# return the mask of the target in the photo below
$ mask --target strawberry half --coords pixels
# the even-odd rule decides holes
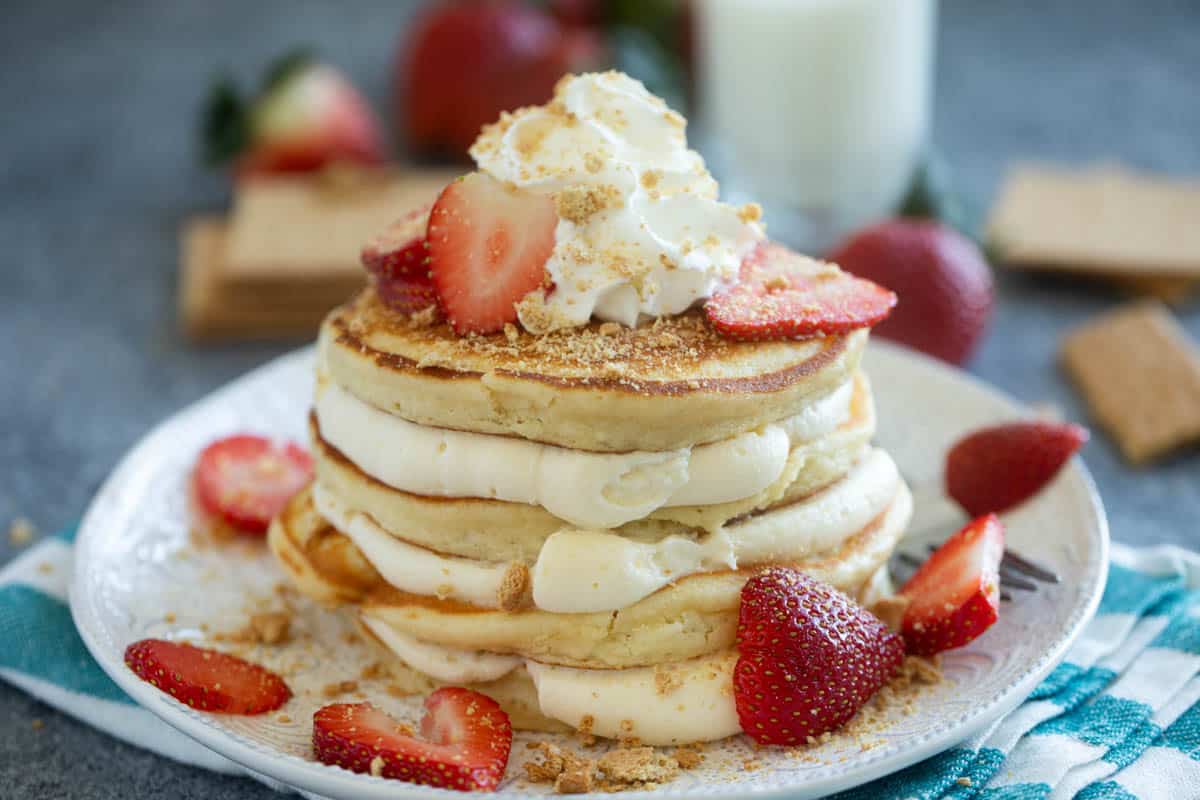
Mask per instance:
[[[422,740],[407,734],[397,721],[370,703],[328,705],[318,710],[313,717],[313,750],[319,762],[358,772],[415,783],[463,791],[494,791],[503,777],[511,750],[512,728],[508,717],[493,700],[479,693],[458,687],[443,687],[427,697],[421,726]]]
[[[1004,529],[996,514],[988,514],[974,520],[947,540],[917,571],[906,583],[900,593],[909,600],[902,622],[902,634],[910,653],[927,656],[965,645],[976,638],[997,620],[999,608],[999,566],[1004,550]]]
[[[422,279],[428,277],[429,269],[428,250],[425,238],[431,208],[427,206],[410,212],[370,239],[361,251],[361,263],[373,275],[382,279]]]
[[[232,81],[223,79],[214,87],[203,114],[204,143],[207,160],[214,165],[233,161],[238,177],[311,171],[337,161],[373,165],[384,159],[383,138],[378,121],[367,101],[338,70],[313,60],[306,52],[296,52],[279,59],[269,70],[259,93],[247,101]]]
[[[313,475],[313,464],[310,454],[294,443],[279,445],[264,437],[252,435],[236,435],[213,442],[200,453],[193,474],[194,491],[200,506],[208,513],[239,530],[248,533],[264,533],[271,520],[286,504],[290,498],[310,481]]]
[[[739,658],[734,671],[734,699],[743,731],[760,744],[796,746],[846,723],[893,674],[904,656],[903,643],[885,625],[838,590],[791,568],[771,568],[750,579],[742,589],[738,628]]]
[[[730,338],[747,341],[802,338],[811,336],[841,334],[859,328],[872,326],[885,318],[896,303],[896,295],[883,287],[840,270],[836,265],[819,262],[800,255],[778,244],[764,243],[743,261],[738,282],[714,294],[704,306],[708,319],[720,333]]]
[[[1088,430],[1078,425],[1044,421],[1031,421],[1006,424],[980,429],[960,439],[947,454],[945,470],[946,492],[972,516],[1008,510],[1030,498],[1052,479],[1070,458],[1089,438]]]
[[[442,309],[457,333],[492,333],[517,320],[516,303],[544,283],[544,266],[554,247],[558,217],[551,197],[516,191],[482,173],[471,173],[446,186],[432,208],[427,231],[431,274]]]
[[[256,715],[277,709],[290,699],[292,693],[282,678],[265,668],[228,654],[183,643],[147,638],[129,645],[125,652],[124,662],[138,677],[195,709],[229,714]]]

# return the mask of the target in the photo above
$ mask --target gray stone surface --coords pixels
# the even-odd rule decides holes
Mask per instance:
[[[0,524],[24,514],[46,532],[76,519],[105,473],[146,429],[183,405],[286,348],[259,344],[193,349],[176,336],[173,304],[177,227],[189,213],[223,207],[225,183],[195,167],[194,116],[199,96],[214,69],[224,64],[247,76],[272,55],[297,42],[316,42],[327,57],[344,66],[383,108],[392,46],[412,6],[406,3],[214,2],[39,3],[11,9],[0,29],[0,104],[4,116],[0,172]],[[1007,163],[1020,156],[1078,162],[1109,158],[1176,173],[1200,175],[1200,3],[1195,0],[948,0],[943,7],[935,136],[969,208],[984,210]],[[0,796],[41,798],[266,797],[271,793],[248,780],[218,777],[156,758],[111,740],[5,687],[0,689]],[[970,369],[1027,402],[1057,404],[1071,419],[1083,419],[1081,407],[1054,363],[1059,334],[1120,299],[1100,287],[1005,275],[993,333]],[[1146,471],[1129,470],[1102,435],[1083,452],[1107,503],[1115,538],[1132,543],[1200,544],[1200,456],[1193,452]],[[1193,309],[1183,315],[1191,334],[1200,337],[1200,313]],[[0,537],[0,563],[13,555],[6,538]],[[29,726],[34,716],[46,722],[40,731]]]

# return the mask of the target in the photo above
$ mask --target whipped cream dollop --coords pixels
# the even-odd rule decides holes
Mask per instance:
[[[614,528],[647,515],[660,507],[718,504],[753,496],[774,483],[784,471],[793,444],[830,432],[850,415],[852,381],[806,407],[800,415],[725,440],[671,451],[636,451],[616,454],[579,451],[511,437],[423,426],[379,410],[330,381],[319,381],[314,405],[322,437],[371,477],[400,490],[427,496],[487,498],[541,506],[567,522],[583,528]]]
[[[741,260],[765,235],[757,205],[737,207],[718,201],[718,187],[699,154],[687,147],[686,120],[634,79],[617,72],[564,76],[548,104],[521,109],[484,128],[470,151],[480,171],[521,190],[554,196],[559,217],[553,251],[544,268],[553,290],[536,290],[517,305],[522,326],[535,333],[584,324],[592,317],[634,326],[640,318],[679,314],[736,277]]]
[[[672,534],[656,542],[634,541],[614,532],[566,528],[549,535],[529,573],[534,608],[554,613],[586,613],[622,609],[691,574],[738,568],[739,564],[797,560],[811,554],[829,551],[871,523],[898,499],[907,502],[896,465],[883,450],[870,450],[842,480],[811,497],[755,515],[698,538]],[[319,481],[313,488],[314,505],[323,518],[352,540],[389,585],[413,594],[451,598],[483,608],[499,608],[507,575],[514,565],[446,555],[412,545],[389,533],[367,514],[348,511]]]

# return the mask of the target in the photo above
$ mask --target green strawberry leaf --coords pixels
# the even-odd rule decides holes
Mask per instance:
[[[278,88],[315,63],[315,50],[308,46],[299,46],[289,51],[270,64],[265,72],[260,95],[265,95]]]
[[[249,125],[246,105],[234,81],[226,75],[214,83],[201,113],[201,146],[204,162],[212,167],[229,162],[244,150],[249,143]]]

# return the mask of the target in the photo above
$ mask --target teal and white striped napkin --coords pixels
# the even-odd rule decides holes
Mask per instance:
[[[875,783],[836,796],[844,800],[1200,800],[1200,555],[1173,548],[1133,549],[1114,544],[1108,586],[1097,615],[1063,662],[1021,706],[981,735],[942,754]],[[65,600],[71,571],[71,532],[42,541],[0,571],[0,677],[52,706],[125,741],[187,764],[225,773],[248,772],[184,736],[134,704],[94,663],[75,631]],[[279,784],[254,773],[254,777],[280,789]]]

